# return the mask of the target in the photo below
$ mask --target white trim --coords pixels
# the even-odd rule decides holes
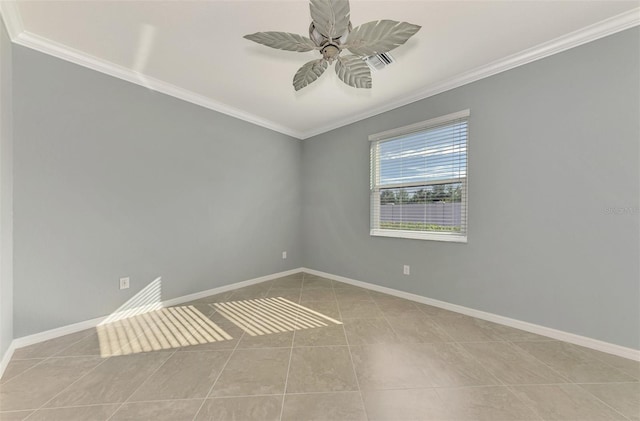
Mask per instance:
[[[626,347],[579,335],[543,326],[482,311],[410,293],[361,281],[307,268],[301,268],[303,272],[372,290],[399,297],[477,318],[563,341],[640,362],[640,350]]]
[[[450,242],[467,243],[467,236],[453,233],[444,233],[421,231],[398,230],[380,229],[370,229],[370,236],[375,236],[397,238],[401,238],[423,240]]]
[[[15,345],[14,341],[12,341],[2,357],[0,361],[0,378],[2,378],[2,376],[11,359],[16,348]]]
[[[12,42],[35,50],[76,64],[141,86],[227,115],[272,130],[300,139],[301,133],[293,129],[262,118],[204,96],[155,78],[97,57],[92,56],[85,53],[27,31],[22,31],[16,36],[12,36]]]
[[[470,109],[460,111],[452,113],[416,123],[400,127],[369,135],[369,141],[379,141],[412,133],[424,130],[446,123],[450,123],[456,120],[470,117]]]
[[[252,285],[286,276],[298,273],[302,271],[301,267],[289,270],[264,276],[219,287],[180,297],[162,302],[163,307],[179,304],[186,302],[192,301],[212,295]]]
[[[0,1],[0,15],[1,15],[11,39],[15,41],[16,38],[22,33],[24,29],[21,17],[17,6],[17,2],[13,1]]]
[[[380,106],[329,124],[305,131],[299,131],[246,112],[160,80],[152,78],[115,64],[86,54],[24,30],[16,3],[12,1],[0,1],[0,10],[13,42],[36,50],[148,88],[246,121],[299,139],[306,139],[397,108],[517,67],[636,26],[640,25],[640,8],[636,8],[572,32],[512,55],[458,75],[443,82],[428,86],[408,96],[403,97]]]
[[[497,74],[596,40],[619,32],[640,25],[640,8],[636,8],[561,36],[552,40],[476,68],[458,75],[439,83],[425,87],[408,96],[402,97],[386,104],[363,112],[302,133],[302,139],[306,139],[347,125],[412,103]]]
[[[560,340],[633,360],[640,361],[640,350],[625,347],[594,339],[558,330],[457,305],[402,291],[307,268],[302,267],[215,288],[161,302],[163,307],[191,301],[208,296],[301,272],[319,276],[368,289],[429,305],[530,332]],[[0,361],[0,378],[1,378],[13,354],[15,349],[34,344],[58,337],[95,327],[109,316],[97,318],[26,336],[13,340]]]
[[[2,358],[0,362],[0,377],[1,377],[15,349],[41,342],[95,327],[108,318],[110,316],[104,316],[97,318],[88,320],[21,337],[13,340]],[[167,300],[161,303],[161,307],[165,307],[179,304],[195,300],[209,296],[278,278],[301,272],[302,268],[298,268],[289,270],[235,283]]]
[[[96,318],[56,328],[30,335],[14,339],[11,345],[16,349],[31,345],[59,337],[95,327],[101,322],[107,318],[107,316]]]

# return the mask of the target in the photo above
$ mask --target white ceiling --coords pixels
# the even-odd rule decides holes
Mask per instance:
[[[305,138],[556,52],[638,24],[638,1],[359,1],[351,0],[351,20],[354,26],[373,20],[392,19],[421,25],[422,29],[406,44],[391,52],[398,63],[373,74],[373,88],[369,90],[351,88],[343,84],[330,68],[317,82],[298,92],[292,88],[292,77],[300,66],[317,56],[318,52],[298,53],[271,49],[243,39],[243,35],[259,31],[284,31],[308,35],[309,13],[307,0],[283,1],[30,1],[6,2],[2,5],[3,15],[14,41],[105,72],[300,138]]]

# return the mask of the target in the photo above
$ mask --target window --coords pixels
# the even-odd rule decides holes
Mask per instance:
[[[371,200],[371,235],[431,240],[467,242],[467,155],[469,110],[460,112],[376,134],[370,136],[371,182],[370,188]]]

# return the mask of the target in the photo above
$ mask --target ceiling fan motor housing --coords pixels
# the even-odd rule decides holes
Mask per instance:
[[[314,22],[311,22],[309,29],[309,35],[311,40],[319,47],[324,59],[325,59],[331,62],[337,58],[341,50],[340,44],[345,41],[347,36],[352,31],[352,25],[350,21],[347,30],[338,38],[330,38],[320,32],[315,26]]]

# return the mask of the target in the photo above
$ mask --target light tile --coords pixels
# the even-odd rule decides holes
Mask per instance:
[[[562,385],[546,385],[514,386],[510,389],[527,405],[535,410],[545,420],[554,421],[577,420],[584,421],[595,420],[601,421],[608,420],[625,420],[623,416],[601,402],[588,392],[573,384],[566,384]]]
[[[374,301],[361,301],[357,300],[355,301],[337,301],[343,321],[345,319],[359,318],[361,319],[368,318],[381,318],[385,316]]]
[[[63,391],[47,404],[47,408],[83,405],[102,404],[124,402],[131,394],[139,386],[159,367],[170,357],[171,353],[148,353],[114,357],[107,359],[90,373]]]
[[[462,347],[481,363],[483,367],[489,371],[501,381],[507,384],[543,384],[566,383],[569,381],[557,373],[544,364],[521,349],[509,343],[501,342],[472,342],[460,344]]]
[[[348,347],[336,347],[329,346],[325,347],[293,348],[287,384],[287,393],[323,392],[344,391],[351,391],[358,390],[350,355]]]
[[[282,278],[279,278],[272,281],[272,289],[287,289],[291,288],[296,289],[301,289],[303,285],[303,279],[294,277],[286,277]]]
[[[192,420],[203,403],[203,399],[189,399],[187,400],[171,400],[165,401],[143,402],[126,403],[117,411],[109,421],[137,421],[144,420],[163,421]]]
[[[282,404],[282,395],[275,395],[273,396],[257,396],[243,397],[213,398],[207,399],[194,421],[206,421],[210,420],[221,421],[279,421]]]
[[[528,408],[504,387],[481,387],[477,388],[433,389],[420,389],[373,391],[362,392],[369,421],[385,420],[392,421],[401,420],[405,421],[420,420],[482,421],[540,420],[541,418]]]
[[[344,321],[344,326],[348,341],[350,345],[372,344],[381,343],[397,343],[398,337],[385,319],[348,319]]]
[[[270,348],[272,349],[239,349],[234,352],[215,385],[210,395],[213,397],[282,394],[284,390],[291,349]]]
[[[469,316],[456,315],[451,317],[438,317],[433,320],[455,340],[461,342],[492,341],[501,341],[506,340],[499,333],[492,329],[490,325],[483,321]]]
[[[332,280],[320,277],[310,276],[305,276],[303,282],[303,290],[314,289],[333,289],[333,284]]]
[[[382,389],[439,387],[494,385],[498,384],[498,380],[493,376],[479,363],[458,345],[447,343],[426,343],[422,344],[382,344],[351,347],[352,356],[361,390]]]
[[[87,336],[95,332],[95,329],[89,329],[49,340],[32,345],[16,349],[13,354],[12,359],[19,359],[42,358],[53,356]]]
[[[132,401],[205,398],[229,358],[231,351],[212,351],[210,352],[178,352],[172,355],[133,395],[129,400]]]
[[[0,412],[0,420],[5,421],[20,421],[24,420],[35,411],[18,411],[4,412]]]
[[[336,301],[308,301],[304,303],[304,307],[313,310],[331,318],[341,321],[342,320],[338,305]]]
[[[265,297],[273,298],[278,297],[284,298],[295,303],[300,303],[301,289],[297,288],[273,288],[268,291]]]
[[[627,374],[636,380],[640,380],[640,361],[633,360],[587,348],[583,347],[577,347],[582,351],[595,358]]]
[[[40,363],[44,361],[44,359],[16,360],[12,359],[7,366],[5,370],[0,379],[0,384],[2,384],[30,369]]]
[[[466,317],[465,315],[451,311],[438,307],[420,303],[416,303],[416,307],[422,312],[426,315],[430,317]]]
[[[629,419],[640,421],[640,363],[475,318],[315,276],[301,273],[192,301],[191,305],[231,335],[234,339],[155,352],[102,359],[95,328],[17,350],[0,382],[0,419],[100,420],[112,417],[109,421],[146,419],[163,420],[270,420],[289,420],[340,420],[383,419],[399,420],[424,419],[450,420],[607,419]],[[344,323],[327,326],[253,337],[217,312],[214,303],[267,296],[280,296]]]
[[[218,313],[214,313],[208,318],[211,320],[221,329],[229,335],[232,339],[217,340],[212,342],[200,344],[184,346],[176,349],[179,352],[210,351],[231,350],[235,349],[237,345],[244,333],[241,329]]]
[[[419,350],[408,345],[388,344],[376,344],[363,346],[351,346],[351,352],[356,373],[361,391],[362,390],[405,388],[417,388],[432,387],[433,383],[427,374],[423,372],[420,362]]]
[[[370,290],[354,285],[339,281],[335,280],[332,280],[334,290],[335,289],[339,289],[344,290],[349,289],[354,290],[365,291],[369,292]]]
[[[342,325],[332,325],[334,324],[328,326],[301,330],[296,331],[294,339],[294,347],[307,346],[316,346],[339,345],[347,345],[344,329]]]
[[[328,301],[335,302],[336,298],[332,288],[315,288],[311,289],[303,289],[301,293],[300,300],[301,303],[312,301]]]
[[[285,332],[253,336],[246,334],[243,336],[238,345],[238,349],[265,348],[291,348],[294,334],[291,330],[290,332]]]
[[[233,295],[234,291],[232,290],[225,292],[221,293],[212,295],[195,300],[187,303],[179,304],[180,305],[194,305],[207,304],[221,302],[229,301]]]
[[[109,405],[99,405],[83,406],[66,408],[40,409],[28,418],[29,421],[50,421],[54,420],[67,421],[105,421],[116,411],[120,404],[111,404]]]
[[[98,357],[76,357],[74,358],[52,358],[46,360],[29,370],[3,384],[0,388],[0,408],[5,411],[39,408],[56,395],[104,361]]]
[[[514,344],[540,360],[551,367],[563,376],[568,378],[572,381],[581,383],[622,382],[633,381],[634,378],[599,360],[582,351],[581,347],[558,341],[548,341],[544,342],[514,342]]]
[[[378,298],[374,297],[374,300],[380,309],[386,317],[409,317],[413,316],[415,317],[424,315],[417,305],[411,301],[395,297]]]
[[[491,329],[504,340],[511,341],[555,341],[555,339],[522,330],[507,326],[483,320],[479,322],[483,324]]]
[[[251,299],[260,298],[264,298],[267,294],[271,287],[258,284],[235,290],[233,294],[228,301],[233,301]]]
[[[85,337],[61,351],[55,356],[101,356],[101,350],[100,341],[97,333],[95,332]]]
[[[359,392],[341,392],[339,393],[289,394],[285,396],[285,400],[283,410],[282,421],[298,421],[302,420],[311,421],[367,421],[361,397]]]
[[[581,387],[616,410],[630,419],[636,421],[640,420],[640,383],[618,383],[596,384],[580,384]]]
[[[334,292],[339,303],[347,303],[355,301],[369,301],[374,302],[368,290],[365,289],[352,287],[353,288],[334,288]]]
[[[410,343],[415,342],[419,343],[440,342],[453,342],[452,338],[430,318],[420,313],[418,316],[402,317],[386,317],[386,319],[397,336],[398,342],[403,343]]]

